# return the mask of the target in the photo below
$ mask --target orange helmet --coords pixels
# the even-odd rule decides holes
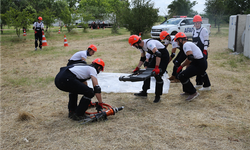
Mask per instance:
[[[174,41],[175,41],[179,38],[187,38],[185,34],[182,32],[178,32],[175,36]]]
[[[160,34],[160,40],[162,40],[166,38],[169,34],[167,31],[162,31]]]
[[[38,20],[42,20],[42,17],[38,17]]]
[[[92,44],[87,48],[89,48],[96,52],[97,51],[97,47],[93,44]]]
[[[97,64],[101,66],[102,66],[102,70],[101,71],[105,70],[104,69],[105,64],[103,60],[99,58],[97,58],[91,63],[93,64]]]
[[[202,17],[199,15],[195,15],[193,18],[193,22],[202,22]]]
[[[140,37],[136,35],[131,35],[128,40],[129,44],[132,46],[134,45],[132,44],[138,43],[136,42],[140,41]]]

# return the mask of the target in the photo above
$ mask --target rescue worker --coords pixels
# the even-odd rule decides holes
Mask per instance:
[[[69,113],[69,118],[73,119],[74,120],[81,120],[86,118],[86,117],[85,113],[91,103],[91,98],[96,97],[98,101],[97,109],[98,111],[102,111],[103,105],[103,103],[101,95],[101,89],[99,85],[98,86],[97,74],[99,74],[99,72],[104,70],[104,68],[105,64],[103,60],[99,58],[97,58],[89,65],[83,64],[75,64],[65,67],[60,68],[60,72],[56,75],[55,80],[55,84],[57,88],[63,91],[72,93],[77,94],[81,94],[83,95],[78,105],[77,104],[77,97],[69,97],[68,107]],[[85,81],[89,79],[92,79],[93,89],[87,86],[87,85],[83,83]]]
[[[35,50],[37,50],[38,44],[38,39],[39,41],[39,47],[41,51],[42,49],[42,35],[44,32],[44,24],[40,21],[42,21],[42,17],[38,17],[38,21],[34,23],[33,28],[33,29],[35,33]]]
[[[97,47],[93,44],[92,44],[90,45],[89,45],[88,49],[84,51],[80,51],[75,53],[68,61],[68,62],[67,66],[77,63],[88,63],[86,62],[87,56],[91,56],[95,54],[94,53],[97,51]]]
[[[197,75],[204,75],[204,85],[209,83],[208,75],[206,73],[207,65],[207,61],[204,57],[201,50],[200,50],[198,46],[191,42],[188,42],[187,39],[186,35],[182,32],[180,32],[175,35],[175,39],[174,39],[178,44],[179,46],[183,48],[184,52],[185,53],[187,57],[185,61],[178,67],[177,71],[179,80],[181,81],[183,88],[184,93],[180,94],[183,95],[188,95],[188,98],[187,96],[186,101],[190,101],[197,97],[199,94],[196,90],[193,85],[190,81],[190,78]],[[185,70],[181,71],[183,67],[184,67],[187,66]]]
[[[156,80],[155,95],[154,103],[156,103],[160,101],[160,96],[162,95],[163,87],[163,81],[161,77],[165,71],[166,71],[169,60],[169,54],[167,50],[163,44],[157,40],[151,39],[147,39],[141,40],[140,36],[135,35],[131,35],[128,40],[129,44],[140,50],[141,54],[141,57],[139,62],[136,68],[133,72],[135,72],[139,70],[139,69],[146,59],[146,52],[147,52],[154,55],[154,56],[147,66],[149,68],[153,68],[155,69],[151,72],[154,72],[154,76]],[[147,91],[150,87],[150,78],[149,78],[144,81],[144,83],[142,89],[143,90],[138,93],[133,94],[137,96],[147,97]],[[161,68],[161,73],[160,71]]]
[[[202,20],[202,19],[200,15],[196,15],[193,17],[194,27],[195,27],[193,31],[193,37],[192,39],[194,43],[198,46],[203,53],[205,58],[206,60],[208,56],[207,48],[208,50],[209,42],[209,34],[206,28],[202,27],[201,28]],[[203,80],[204,75],[199,75],[197,76],[196,77],[196,83],[195,87],[197,88],[201,88],[198,90],[202,91],[206,91],[211,90],[211,86],[210,81],[208,85],[204,85],[204,78]]]
[[[175,57],[176,53],[176,49],[178,48],[180,50],[177,56],[176,57],[173,61],[174,67],[173,65],[173,69],[172,76],[168,79],[172,82],[170,83],[176,83],[180,82],[177,78],[177,72],[176,74],[177,69],[180,65],[186,58],[186,56],[182,48],[180,47],[179,46],[174,40],[174,36],[170,36],[168,32],[166,31],[162,31],[160,34],[160,40],[163,40],[166,47],[167,48],[170,43],[172,45],[172,49],[171,54],[169,58],[169,62]]]

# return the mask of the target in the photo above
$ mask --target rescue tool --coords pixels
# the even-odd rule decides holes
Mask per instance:
[[[113,107],[109,105],[104,103],[103,106],[103,111],[99,112],[86,112],[88,111],[84,112],[88,115],[87,118],[80,121],[82,125],[83,124],[86,124],[92,122],[100,121],[104,120],[103,121],[107,120],[107,116],[114,115],[119,111],[120,111],[124,108],[123,106],[118,108],[117,107]],[[89,105],[89,108],[94,108],[98,106],[98,102],[94,103],[93,103]]]

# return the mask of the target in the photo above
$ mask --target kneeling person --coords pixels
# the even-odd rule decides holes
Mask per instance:
[[[175,35],[175,39],[180,47],[183,47],[184,52],[187,56],[187,59],[178,67],[177,72],[178,73],[179,73],[178,77],[182,84],[184,93],[180,95],[189,95],[186,101],[190,101],[197,97],[199,94],[196,90],[193,85],[190,81],[190,78],[197,75],[204,75],[204,84],[208,84],[209,80],[208,76],[206,73],[207,65],[207,61],[202,53],[202,52],[198,46],[191,42],[188,42],[187,39],[186,35],[182,32],[180,32]],[[181,71],[183,67],[188,66],[185,71]]]
[[[103,60],[99,58],[97,58],[89,65],[83,65],[85,64],[77,65],[79,64],[72,65],[65,67],[60,68],[60,72],[57,75],[55,79],[55,84],[57,88],[63,91],[72,93],[75,96],[69,96],[68,108],[69,112],[69,118],[73,119],[74,120],[81,120],[85,118],[85,113],[88,108],[88,107],[91,102],[91,98],[96,97],[98,101],[98,106],[96,107],[100,109],[97,111],[101,111],[103,107],[103,104],[101,94],[101,89],[98,84],[97,75],[99,72],[104,70],[104,68],[105,64]],[[91,79],[93,84],[94,90],[82,82],[84,82],[89,79]],[[78,95],[76,94],[81,94],[83,95],[79,103],[79,105],[77,105],[77,99]]]

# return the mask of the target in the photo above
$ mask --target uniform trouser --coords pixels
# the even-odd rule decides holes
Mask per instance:
[[[167,68],[169,60],[169,53],[167,52],[163,53],[162,52],[161,61],[159,67],[162,71],[159,75],[155,75],[156,82],[155,91],[155,95],[158,96],[162,95],[163,88],[163,84],[164,84],[162,79],[161,77],[165,72]],[[150,82],[151,78],[149,78],[145,80],[142,88],[143,91],[148,91],[146,90],[150,89]],[[148,68],[154,68],[155,66],[156,61],[156,57],[153,57],[151,61],[149,63]]]
[[[197,75],[196,78],[196,85],[203,85],[203,87],[207,87],[211,86],[210,82],[208,79],[209,83],[207,83],[205,85],[204,79],[205,81],[204,76],[205,75]],[[204,57],[207,61],[207,58],[208,56],[204,54],[203,55]]]
[[[203,76],[204,80],[204,84],[208,84],[209,82],[208,76],[207,75],[205,71],[206,71],[207,67],[207,63],[206,59],[201,59],[197,60],[193,60],[187,68],[183,71],[179,73],[178,77],[181,82],[183,87],[183,91],[190,94],[194,94],[196,91],[196,90],[193,85],[190,81],[190,78],[196,75],[205,75]]]
[[[187,57],[184,52],[185,51],[180,50],[178,54],[174,60],[173,61],[174,64],[173,69],[172,76],[178,77],[177,76],[177,70],[178,68],[181,64]]]
[[[39,41],[39,46],[41,49],[42,45],[42,32],[37,31],[39,32],[35,33],[35,48],[39,47],[38,46],[38,39]]]
[[[83,63],[88,64],[83,60],[68,60],[67,66],[78,63]]]
[[[69,100],[68,107],[69,111],[72,111],[78,113],[76,114],[80,116],[84,115],[85,111],[87,110],[92,98],[95,96],[93,89],[89,87],[77,79],[75,75],[66,67],[62,67],[64,68],[61,68],[55,79],[55,84],[57,88],[61,90],[66,92],[70,92],[69,96]],[[78,106],[77,105],[77,99],[78,95],[76,94],[81,94],[83,95]]]

